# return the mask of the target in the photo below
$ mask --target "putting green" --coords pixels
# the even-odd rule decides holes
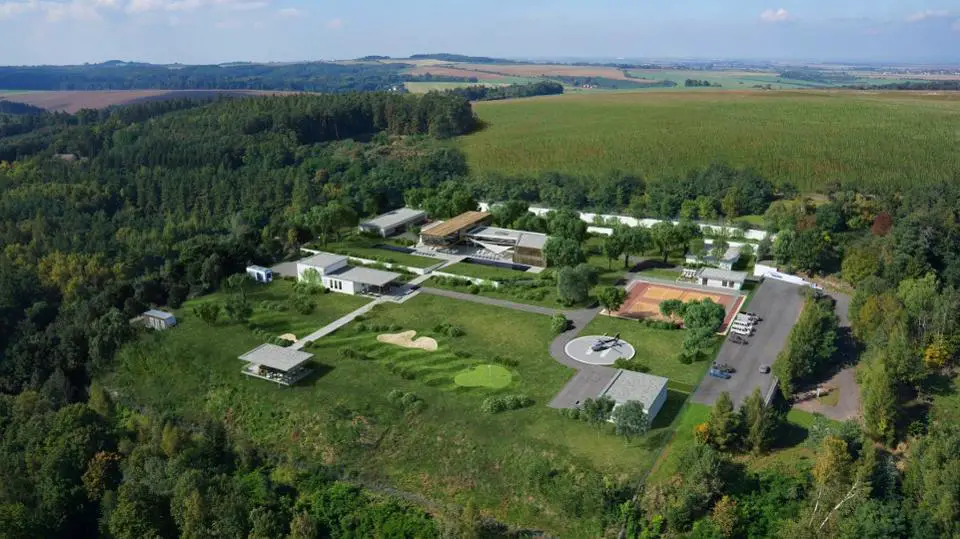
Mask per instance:
[[[461,372],[455,376],[454,381],[457,385],[467,387],[485,387],[497,389],[508,386],[512,380],[511,372],[499,365],[491,364],[483,364]]]

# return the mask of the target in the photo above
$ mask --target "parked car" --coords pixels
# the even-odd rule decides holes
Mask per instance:
[[[715,377],[723,379],[730,379],[732,374],[725,372],[721,371],[714,368],[709,369],[709,375]]]
[[[736,369],[728,364],[725,363],[721,364],[714,363],[712,367],[713,368],[721,372],[732,374],[736,372]]]
[[[745,312],[741,311],[738,315],[742,315],[747,316],[753,319],[757,322],[759,322],[763,320],[757,313],[751,312]]]
[[[731,332],[737,334],[744,336],[752,336],[754,332],[751,328],[745,328],[735,326],[731,328]]]
[[[769,365],[760,365],[759,370],[760,373],[764,374],[768,374],[771,370]]]
[[[745,345],[749,342],[740,335],[736,333],[731,333],[729,337],[729,341],[735,344]]]

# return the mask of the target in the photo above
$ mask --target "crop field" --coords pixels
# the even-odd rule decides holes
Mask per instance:
[[[661,448],[673,435],[672,422],[685,397],[673,391],[649,434],[626,444],[605,425],[603,431],[565,417],[545,405],[574,372],[550,358],[547,345],[554,338],[549,317],[422,294],[401,305],[381,305],[360,320],[311,345],[316,373],[289,389],[242,376],[238,355],[263,342],[244,325],[223,321],[209,326],[192,315],[193,300],[178,312],[179,327],[162,333],[147,333],[120,351],[113,370],[100,380],[123,402],[191,419],[222,417],[235,435],[251,439],[280,458],[313,459],[348,469],[352,478],[434,500],[440,504],[474,502],[481,511],[504,522],[534,526],[558,536],[593,537],[601,535],[599,495],[607,481],[631,485],[651,467]],[[382,328],[388,331],[411,330],[439,341],[434,353],[376,342]],[[494,414],[480,413],[480,405],[488,396],[524,394],[535,401],[531,407]],[[444,322],[462,328],[463,336],[451,337],[435,328]],[[403,401],[422,402],[408,409],[390,394],[414,394]],[[323,310],[326,301],[340,298],[328,293],[317,300]]]
[[[718,91],[712,92],[614,92],[555,96],[474,104],[476,112],[487,128],[460,140],[474,173],[494,172],[518,175],[531,175],[551,171],[592,176],[613,170],[637,173],[651,180],[677,175],[721,161],[736,167],[751,167],[774,180],[792,180],[800,189],[813,190],[835,179],[872,184],[932,183],[953,180],[960,172],[960,128],[960,93],[923,94],[899,92],[861,92],[821,91],[813,92]]]

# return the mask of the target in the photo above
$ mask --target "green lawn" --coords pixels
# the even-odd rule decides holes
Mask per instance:
[[[443,268],[441,272],[470,277],[480,278],[492,281],[513,280],[528,278],[529,279],[536,279],[536,274],[510,269],[465,262],[460,262]]]
[[[192,316],[189,302],[181,312],[181,325],[171,331],[147,334],[120,350],[113,371],[102,380],[125,403],[191,419],[222,418],[235,434],[253,439],[270,453],[336,465],[359,479],[427,497],[442,504],[474,502],[486,514],[508,523],[523,523],[559,536],[592,537],[603,535],[598,499],[605,480],[631,486],[645,473],[673,432],[670,422],[684,397],[673,392],[650,433],[628,445],[620,438],[565,417],[546,405],[574,373],[549,357],[548,346],[553,337],[549,317],[420,294],[404,304],[381,304],[365,319],[320,340],[308,349],[314,354],[317,373],[294,388],[282,388],[265,381],[243,377],[237,356],[263,341],[245,326],[225,323],[210,327]],[[501,389],[458,387],[453,378],[466,369],[493,362],[509,366],[510,384]],[[379,327],[392,331],[412,329],[438,340],[439,350],[433,353],[376,342]],[[536,402],[529,408],[492,415],[479,413],[480,403],[489,395],[526,394]],[[386,396],[393,390],[415,394],[424,404],[420,411],[406,411]],[[451,339],[433,330],[440,323],[454,324],[466,333]],[[323,303],[318,308],[328,319],[336,309]],[[337,302],[346,296],[327,294],[317,300]],[[282,329],[302,327],[292,322]]]
[[[633,345],[636,350],[635,358],[650,367],[650,373],[670,379],[670,388],[689,392],[701,381],[710,363],[706,359],[686,365],[679,361],[679,352],[685,334],[684,330],[669,330],[653,329],[642,326],[639,322],[599,315],[580,334],[585,335],[620,334],[621,338]]]
[[[478,174],[490,172],[530,177],[545,172],[597,175],[616,170],[641,175],[651,181],[687,173],[716,162],[754,169],[774,181],[790,180],[802,190],[815,190],[838,178],[867,185],[903,185],[918,178],[930,183],[951,181],[960,165],[960,152],[956,152],[956,126],[960,118],[960,95],[889,92],[862,93],[837,91],[769,92],[683,91],[597,92],[593,93],[476,103],[473,108],[486,127],[459,140],[472,171]]]
[[[681,272],[675,269],[661,268],[648,268],[637,272],[637,274],[644,277],[648,277],[672,281],[674,281],[680,277]]]
[[[681,448],[695,443],[694,434],[694,428],[699,424],[709,420],[710,407],[702,404],[688,403],[674,422],[674,435],[653,467],[650,476],[650,481],[659,482],[672,476],[677,470],[677,451]]]
[[[465,293],[472,293],[472,290],[477,290],[476,295],[549,308],[564,309],[576,308],[580,306],[569,307],[561,304],[558,297],[555,284],[545,283],[541,286],[534,288],[523,288],[518,285],[502,285],[496,288],[486,285],[475,288],[467,281],[452,282],[442,276],[435,276],[426,282],[425,286]],[[537,278],[532,273],[531,278]]]
[[[376,245],[388,242],[379,238],[370,238],[363,236],[352,234],[338,242],[330,241],[325,244],[319,241],[309,244],[308,248],[387,263],[403,265],[418,268],[426,268],[444,262],[440,259],[409,254],[376,247]]]
[[[245,288],[248,299],[254,309],[250,324],[272,334],[292,333],[300,338],[349,313],[369,302],[368,298],[330,292],[312,296],[316,308],[309,314],[301,314],[294,309],[291,303],[294,285],[292,281],[278,279],[269,284],[259,284],[249,281]],[[187,302],[179,309],[175,311],[178,320],[193,319],[192,308],[197,305],[207,303],[218,303],[223,307],[227,297],[226,293],[221,291]],[[222,319],[218,324],[227,324]],[[225,318],[225,314],[221,313],[221,319]],[[216,328],[211,328],[211,332],[216,332]]]

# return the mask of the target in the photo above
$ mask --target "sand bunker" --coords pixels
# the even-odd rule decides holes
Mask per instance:
[[[286,340],[292,342],[297,342],[297,338],[294,334],[290,333],[286,333],[279,336],[279,339],[284,340]]]
[[[432,352],[437,350],[438,345],[435,339],[428,337],[420,337],[414,340],[413,338],[417,332],[413,330],[403,332],[394,334],[381,334],[376,338],[379,342],[397,345],[402,347],[420,349]]]

